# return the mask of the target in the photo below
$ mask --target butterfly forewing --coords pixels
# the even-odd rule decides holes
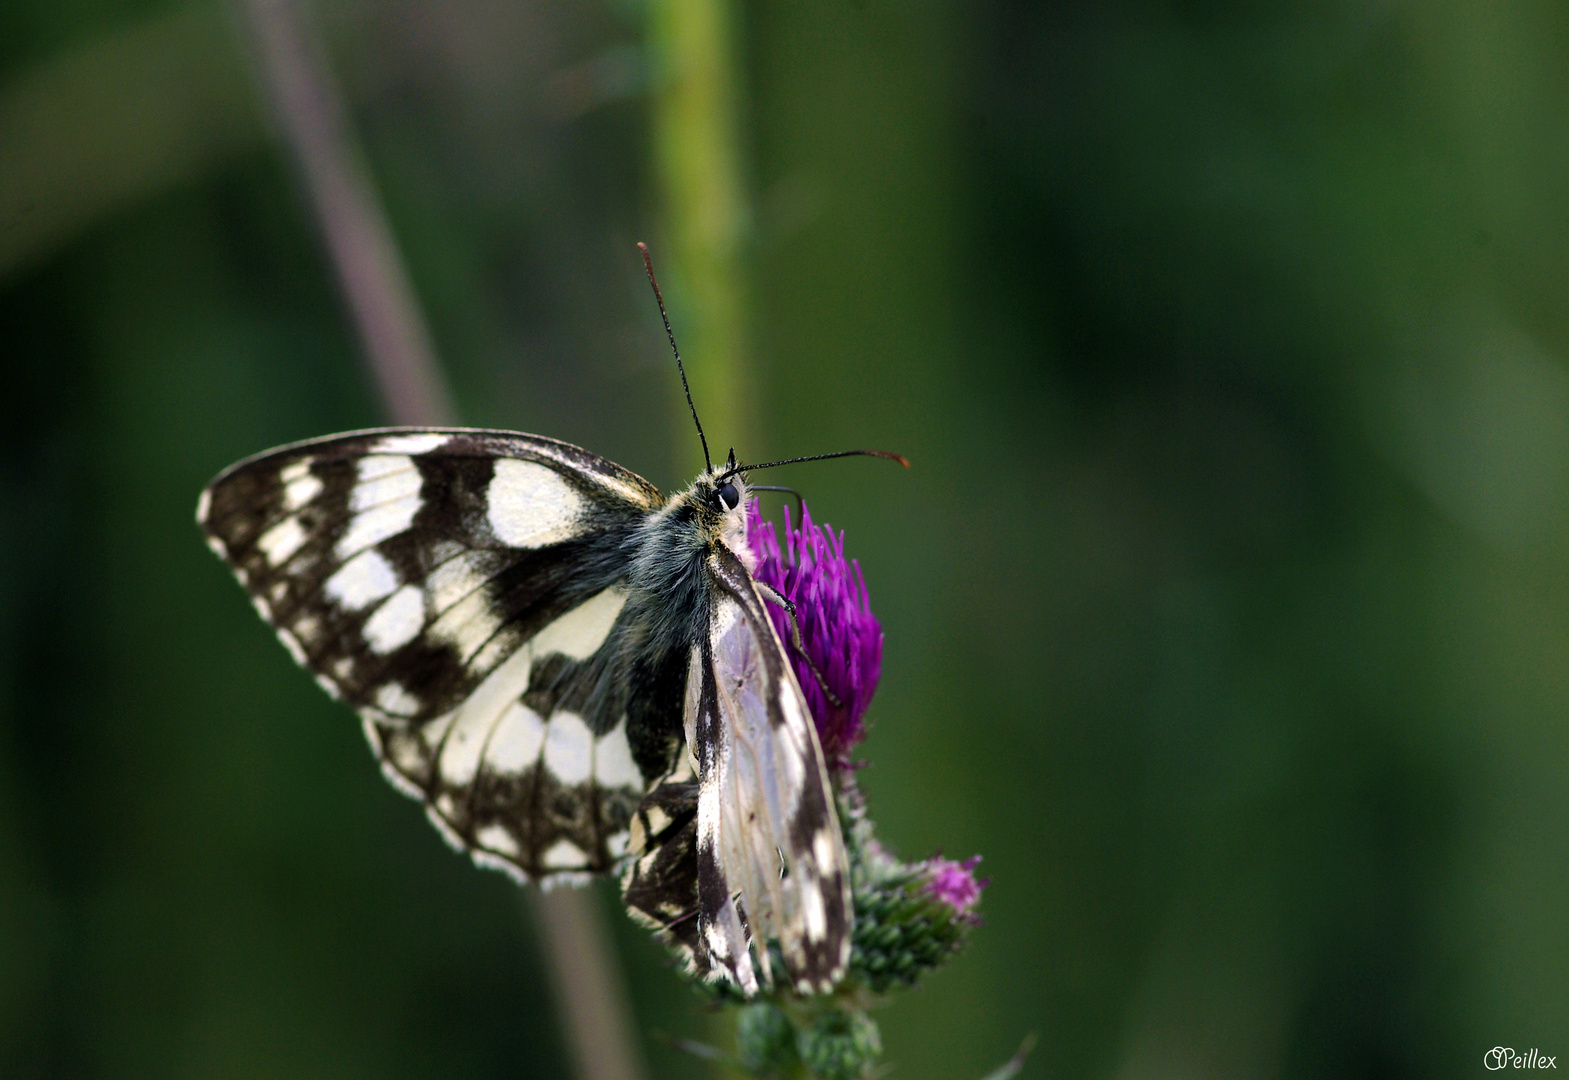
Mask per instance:
[[[197,515],[212,545],[228,562],[295,658],[332,694],[355,706],[390,779],[425,802],[431,818],[448,838],[480,859],[528,877],[543,879],[608,869],[624,852],[627,826],[645,785],[626,738],[624,678],[614,645],[627,595],[622,547],[644,515],[663,501],[651,484],[593,454],[553,440],[500,432],[396,429],[337,436],[279,449],[226,470],[203,494]]]

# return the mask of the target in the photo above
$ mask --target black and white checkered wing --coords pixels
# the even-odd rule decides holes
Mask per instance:
[[[616,641],[626,597],[622,546],[644,516],[664,501],[657,489],[632,473],[572,445],[533,436],[469,430],[389,429],[329,437],[272,451],[227,469],[202,494],[197,517],[215,551],[227,561],[288,650],[330,694],[354,706],[390,780],[420,800],[444,836],[483,863],[549,883],[611,868],[625,852],[627,828],[646,783],[626,736],[626,697]]]
[[[777,939],[791,983],[802,993],[829,992],[848,964],[853,916],[849,867],[823,756],[808,707],[756,587],[740,560],[723,545],[708,558],[712,591],[710,633],[693,654],[687,688],[686,725],[697,766],[696,863],[700,934],[710,963],[751,993],[758,981],[747,946],[752,939],[764,982],[773,980],[765,942]]]

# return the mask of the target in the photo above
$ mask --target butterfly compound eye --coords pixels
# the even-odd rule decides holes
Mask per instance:
[[[734,510],[740,501],[740,495],[734,484],[729,481],[717,488],[716,496],[727,510]]]

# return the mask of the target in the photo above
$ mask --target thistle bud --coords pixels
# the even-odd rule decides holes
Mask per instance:
[[[855,927],[852,943],[851,971],[874,992],[882,993],[898,985],[912,986],[923,973],[936,967],[961,948],[971,927],[979,921],[973,910],[985,881],[976,881],[971,872],[979,857],[960,863],[934,858],[883,878],[880,882],[865,884],[855,892]]]
[[[822,1080],[860,1080],[868,1075],[881,1053],[880,1034],[876,1025],[865,1013],[854,1009],[834,1009],[818,1016],[813,1023],[798,1035],[797,1047],[800,1058],[811,1075]]]

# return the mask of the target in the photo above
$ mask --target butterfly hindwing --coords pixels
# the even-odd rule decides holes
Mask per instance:
[[[683,757],[684,774],[658,783],[646,796],[633,819],[631,848],[638,856],[627,866],[620,888],[630,916],[656,932],[683,960],[688,971],[701,977],[711,977],[717,970],[701,935],[698,908],[696,819],[699,786],[692,777],[689,758]]]
[[[790,980],[803,993],[828,992],[848,963],[853,915],[848,862],[823,756],[808,707],[756,587],[739,558],[721,544],[709,557],[709,572],[714,588],[709,634],[696,652],[687,696],[688,736],[697,756],[699,791],[696,823],[698,895],[704,941],[715,962],[746,990],[755,978],[745,945],[747,935],[754,939],[764,981],[772,979],[766,942],[777,939]],[[739,896],[739,913],[730,901]]]
[[[593,454],[553,440],[500,432],[396,429],[329,437],[273,451],[226,470],[203,494],[197,519],[295,658],[331,693],[355,707],[390,779],[423,802],[446,837],[482,861],[540,880],[607,869],[623,854],[628,823],[646,782],[627,741],[623,662],[615,646],[626,598],[624,544],[643,517],[664,500],[651,484]]]

